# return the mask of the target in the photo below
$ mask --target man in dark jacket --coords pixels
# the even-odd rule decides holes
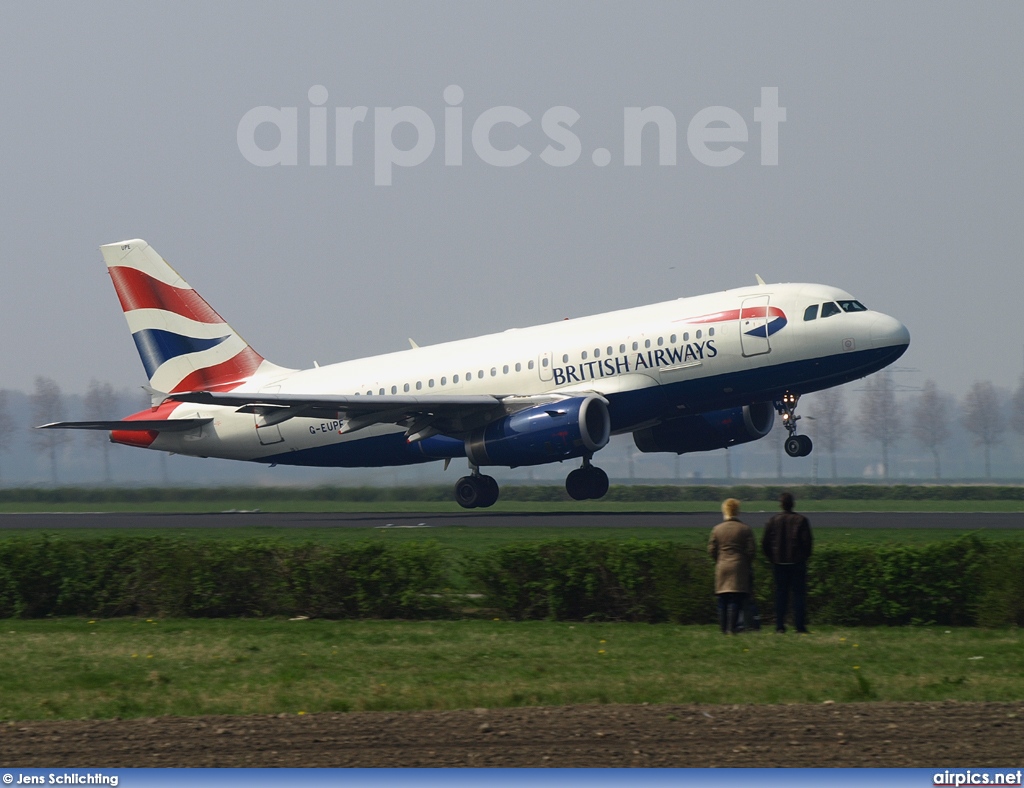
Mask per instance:
[[[784,633],[789,596],[792,591],[794,622],[797,632],[807,633],[805,620],[806,602],[806,563],[812,552],[813,543],[809,521],[803,516],[793,511],[794,499],[790,493],[785,492],[780,495],[781,513],[774,516],[767,522],[762,540],[762,550],[773,565],[775,600],[776,633]]]

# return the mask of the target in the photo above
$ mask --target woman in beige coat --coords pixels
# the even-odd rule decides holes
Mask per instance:
[[[751,568],[757,550],[751,528],[739,520],[740,501],[730,498],[722,503],[724,521],[713,528],[708,545],[708,552],[716,564],[715,577],[715,591],[718,602],[719,621],[723,634],[735,634],[740,610],[747,596],[751,591]]]

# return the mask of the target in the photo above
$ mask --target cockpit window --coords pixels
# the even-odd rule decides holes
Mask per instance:
[[[858,301],[854,300],[841,300],[837,302],[844,312],[857,312],[868,311],[867,308]]]
[[[804,321],[811,321],[816,319],[818,315],[818,304],[808,306],[804,313]]]
[[[842,313],[838,305],[833,302],[825,302],[821,308],[821,317],[825,318]]]

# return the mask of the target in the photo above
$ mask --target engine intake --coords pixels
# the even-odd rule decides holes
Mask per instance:
[[[478,466],[496,465],[512,467],[541,464],[591,454],[606,446],[610,438],[610,418],[606,402],[597,396],[591,395],[525,409],[505,417],[471,434],[465,441],[466,455],[470,462]]]
[[[637,448],[644,453],[663,452],[683,453],[714,450],[752,441],[765,437],[771,430],[774,423],[775,412],[771,403],[765,402],[746,406],[677,418],[648,429],[634,431],[633,436]]]

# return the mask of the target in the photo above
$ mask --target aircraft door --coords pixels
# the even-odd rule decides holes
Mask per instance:
[[[742,303],[739,324],[742,356],[747,357],[769,353],[771,349],[768,334],[768,310],[770,295],[763,295],[745,299]]]
[[[260,414],[254,414],[256,432],[261,445],[270,445],[283,442],[284,439],[281,433],[279,424],[266,425],[260,426]],[[259,393],[273,394],[280,392],[280,385],[272,385],[260,388]]]
[[[538,357],[537,363],[539,376],[541,381],[548,382],[553,381],[553,353],[549,351],[542,354]]]

